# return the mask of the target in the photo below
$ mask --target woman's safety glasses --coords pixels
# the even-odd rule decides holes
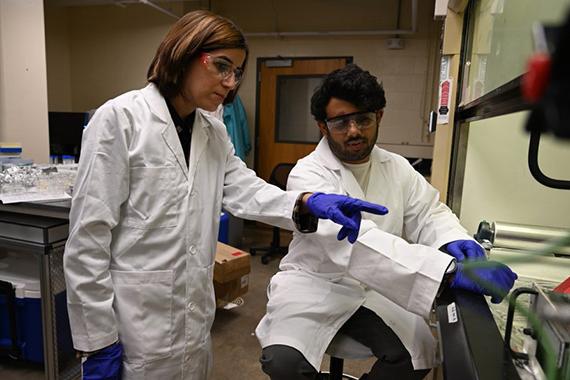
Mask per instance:
[[[216,57],[206,53],[201,54],[201,60],[204,65],[212,72],[218,75],[221,81],[227,81],[233,78],[233,86],[237,86],[241,81],[243,77],[243,69],[235,66],[232,62],[223,57]]]
[[[376,126],[377,122],[377,114],[374,112],[357,112],[351,114],[343,115],[325,120],[325,123],[329,130],[333,134],[346,134],[352,124],[360,130],[365,130],[370,128]]]

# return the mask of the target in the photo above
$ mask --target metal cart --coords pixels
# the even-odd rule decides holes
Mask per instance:
[[[3,225],[0,229],[0,248],[24,254],[32,254],[38,256],[40,278],[43,337],[44,366],[45,378],[49,380],[67,379],[78,379],[80,375],[80,361],[72,355],[59,356],[56,313],[65,312],[56,308],[55,301],[55,295],[65,290],[65,283],[63,271],[63,256],[65,243],[67,238],[69,202],[54,204],[30,204],[0,205],[0,221]]]

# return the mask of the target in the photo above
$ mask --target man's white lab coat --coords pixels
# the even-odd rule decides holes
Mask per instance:
[[[288,189],[300,190],[315,189],[322,192],[341,193],[386,206],[390,210],[386,216],[378,216],[364,213],[359,238],[354,245],[335,239],[340,228],[320,219],[317,233],[308,235],[295,234],[288,253],[281,262],[280,271],[272,279],[268,289],[267,312],[255,331],[263,347],[278,344],[290,345],[300,351],[315,368],[319,368],[325,350],[338,330],[361,305],[376,312],[396,333],[411,354],[413,364],[416,369],[435,367],[435,341],[425,321],[446,270],[453,258],[439,251],[439,247],[451,241],[470,238],[451,211],[439,201],[438,193],[403,157],[375,147],[371,154],[371,170],[367,194],[363,192],[350,170],[336,158],[323,137],[314,152],[299,161],[289,176]]]
[[[197,110],[193,128],[189,164],[188,168],[177,133],[166,104],[155,85],[149,84],[146,88],[127,93],[107,102],[96,112],[84,133],[81,156],[70,216],[70,233],[64,257],[69,313],[75,349],[86,351],[100,349],[119,339],[124,346],[124,379],[202,380],[207,378],[211,362],[210,328],[214,317],[213,267],[221,207],[238,216],[293,229],[292,212],[298,193],[285,193],[261,180],[236,157],[223,123]]]

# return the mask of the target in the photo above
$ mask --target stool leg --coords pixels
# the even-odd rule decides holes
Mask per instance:
[[[330,359],[330,369],[329,380],[342,380],[343,374],[343,359],[336,357],[331,356]]]

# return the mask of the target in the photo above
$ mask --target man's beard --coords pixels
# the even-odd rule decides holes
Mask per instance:
[[[362,141],[367,144],[366,148],[358,152],[350,152],[344,148],[344,143],[338,143],[331,138],[327,137],[328,144],[331,150],[341,161],[350,163],[353,162],[360,161],[368,157],[373,149],[378,136],[378,130],[377,130],[372,140],[372,142],[364,137],[355,138],[350,140],[345,143],[352,141]]]

